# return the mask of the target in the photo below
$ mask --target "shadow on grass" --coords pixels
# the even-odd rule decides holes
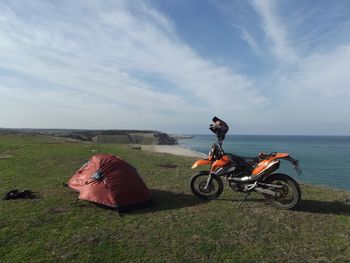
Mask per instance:
[[[154,206],[133,210],[126,213],[144,213],[168,210],[173,210],[187,207],[191,207],[199,205],[209,201],[202,200],[191,194],[183,193],[178,193],[164,190],[154,189],[150,190]],[[345,215],[350,215],[350,201],[332,201],[310,200],[300,200],[300,202],[296,208],[294,208],[295,211],[324,214]],[[116,209],[98,204],[93,205],[85,202],[76,205],[80,207],[91,208],[98,206],[98,207],[110,210],[114,210]],[[242,200],[239,196],[234,198],[219,198],[211,201],[222,201],[231,202],[236,205]],[[246,199],[245,203],[264,203],[269,207],[269,203],[263,198],[253,198],[255,197]]]
[[[164,190],[154,189],[150,189],[151,194],[154,205],[148,208],[141,209],[132,211],[132,213],[143,213],[159,211],[167,210],[171,210],[178,209],[186,207],[190,207],[205,203],[205,201],[198,198],[191,194],[182,193],[178,193]]]
[[[244,195],[240,196],[242,197],[228,198],[220,198],[220,197],[216,199],[212,200],[215,201],[219,201],[236,202],[240,202],[244,197]],[[248,197],[245,202],[266,202],[267,204],[267,201],[263,198]]]
[[[152,199],[153,203],[153,206],[137,209],[125,213],[145,213],[158,211],[179,209],[181,208],[194,206],[205,203],[206,201],[200,199],[191,194],[182,193],[178,193],[164,190],[154,189],[150,189]],[[83,208],[92,208],[97,207],[108,210],[112,210],[116,211],[115,208],[110,207],[106,206],[96,203],[81,201],[77,200],[77,203],[72,203],[72,205]]]
[[[344,203],[346,202],[336,201],[330,201],[310,200],[301,200],[299,204],[295,209],[297,211],[326,214],[345,215],[350,215],[350,204]]]
[[[299,205],[292,210],[303,212],[316,213],[324,214],[345,215],[350,215],[350,200],[342,201],[332,201],[310,200],[300,200]],[[245,202],[246,203],[252,202],[257,203],[265,203],[268,207],[270,204],[263,198],[248,198]],[[237,204],[243,199],[237,198],[231,198],[233,199],[225,198],[219,198],[214,201],[230,201]],[[242,194],[242,198],[244,197]]]

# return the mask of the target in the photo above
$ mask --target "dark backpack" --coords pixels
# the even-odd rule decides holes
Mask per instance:
[[[21,190],[15,189],[10,191],[4,195],[3,200],[18,199],[32,199],[36,198],[36,195],[30,190]]]

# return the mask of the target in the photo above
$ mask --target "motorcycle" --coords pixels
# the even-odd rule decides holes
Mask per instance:
[[[203,170],[196,173],[190,180],[190,187],[193,194],[199,198],[207,200],[218,198],[223,191],[224,187],[223,178],[227,181],[231,189],[237,192],[241,192],[246,194],[238,205],[238,209],[252,192],[262,194],[265,199],[274,207],[280,209],[293,209],[299,203],[301,196],[301,191],[299,185],[293,178],[286,174],[276,172],[280,166],[280,161],[283,160],[290,162],[299,176],[302,172],[299,166],[299,161],[291,157],[289,153],[280,153],[274,152],[269,154],[261,153],[255,157],[244,157],[224,152],[222,145],[229,127],[225,122],[214,116],[210,129],[217,137],[217,142],[214,143],[206,159],[201,159],[194,162],[191,168],[192,169],[202,166],[209,166],[210,170]]]

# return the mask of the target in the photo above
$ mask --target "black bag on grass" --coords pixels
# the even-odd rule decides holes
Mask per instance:
[[[3,200],[18,199],[32,199],[36,198],[36,195],[30,190],[21,190],[15,189],[10,191],[4,195]]]

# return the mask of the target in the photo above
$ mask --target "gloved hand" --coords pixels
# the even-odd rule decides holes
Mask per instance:
[[[260,158],[258,159],[263,159],[267,157],[268,155],[268,154],[264,152],[260,152],[258,156]]]

